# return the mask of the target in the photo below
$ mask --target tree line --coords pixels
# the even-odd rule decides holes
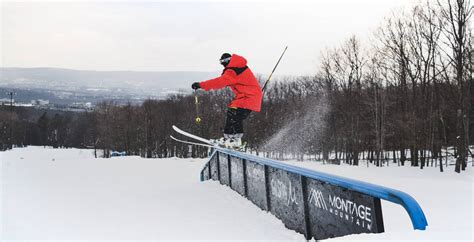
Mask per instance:
[[[363,45],[356,36],[350,37],[342,44],[323,51],[318,71],[314,76],[284,77],[272,81],[265,94],[261,113],[253,113],[246,122],[244,140],[248,141],[248,151],[276,158],[284,158],[287,154],[302,160],[306,156],[326,161],[336,160],[358,166],[360,159],[366,159],[378,166],[387,165],[394,162],[404,166],[408,160],[411,166],[423,167],[436,164],[442,169],[448,157],[456,157],[455,170],[459,172],[465,169],[470,152],[469,147],[473,140],[474,87],[473,78],[473,44],[471,20],[473,9],[470,0],[448,0],[434,2],[429,0],[406,11],[399,11],[386,18],[378,30],[374,33],[370,44]],[[0,108],[1,143],[4,148],[10,143],[18,145],[50,145],[56,147],[85,147],[100,150],[101,155],[108,157],[113,150],[125,151],[130,155],[138,155],[149,158],[177,156],[206,157],[208,148],[179,144],[170,139],[172,124],[201,136],[216,138],[220,137],[224,126],[226,105],[233,98],[228,89],[209,93],[198,92],[200,123],[194,122],[196,116],[195,95],[173,95],[164,100],[147,100],[141,105],[117,105],[112,102],[102,102],[93,112],[77,113],[43,113],[34,115],[25,109],[18,108],[12,113],[6,105]],[[9,140],[8,130],[13,123],[14,138]]]

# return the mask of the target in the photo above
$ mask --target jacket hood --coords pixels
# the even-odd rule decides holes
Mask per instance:
[[[244,57],[234,54],[233,54],[229,63],[226,67],[236,67],[241,68],[246,66],[247,65],[247,61]]]

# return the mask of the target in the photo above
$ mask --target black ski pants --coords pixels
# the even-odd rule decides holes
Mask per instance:
[[[244,132],[243,127],[243,121],[250,115],[251,111],[251,110],[240,108],[228,108],[227,113],[226,122],[224,130],[224,134],[235,134],[242,133]]]

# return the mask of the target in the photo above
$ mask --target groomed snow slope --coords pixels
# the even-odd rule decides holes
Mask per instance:
[[[194,240],[229,239],[302,240],[303,236],[285,228],[281,222],[269,213],[264,212],[250,202],[231,190],[214,182],[199,182],[199,173],[205,161],[204,159],[143,159],[139,157],[125,157],[106,159],[94,159],[90,150],[67,149],[44,149],[40,147],[29,147],[0,153],[2,166],[1,173],[2,188],[1,200],[3,204],[1,212],[2,224],[1,241],[10,240],[65,240],[69,239],[82,240],[146,240],[171,239]]]
[[[2,229],[0,239],[4,241],[18,239],[67,240],[71,239],[92,240],[156,240],[160,239],[205,240],[287,240],[305,241],[302,235],[285,228],[283,224],[271,214],[263,211],[235,192],[215,182],[199,182],[199,173],[206,159],[143,159],[139,157],[120,157],[108,159],[94,159],[90,150],[68,149],[45,149],[41,147],[29,147],[0,153],[2,190],[0,195],[2,204],[1,217]],[[372,241],[388,240],[393,241],[415,240],[420,241],[473,241],[473,168],[469,166],[465,173],[456,174],[451,166],[442,174],[435,168],[428,167],[423,170],[411,167],[366,167],[362,165],[358,167],[323,165],[313,162],[288,162],[291,164],[386,186],[407,192],[419,202],[425,213],[429,224],[426,231],[413,231],[408,215],[401,206],[382,201],[386,232],[382,234],[364,234],[347,236],[327,241],[349,240]]]

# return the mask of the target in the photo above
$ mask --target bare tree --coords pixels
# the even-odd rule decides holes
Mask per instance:
[[[470,20],[473,10],[470,0],[453,0],[437,1],[441,9],[440,14],[440,18],[443,23],[446,47],[445,53],[450,60],[451,66],[454,70],[454,79],[456,80],[458,87],[457,99],[458,105],[456,117],[457,117],[456,134],[458,156],[456,160],[455,171],[458,172],[465,169],[467,162],[466,158],[469,141],[469,134],[470,90],[467,78],[468,74],[468,70],[465,63],[468,61],[469,45],[469,40],[471,31]]]

